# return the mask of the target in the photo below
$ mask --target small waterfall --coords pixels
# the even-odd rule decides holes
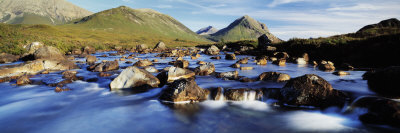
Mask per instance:
[[[219,101],[224,101],[224,89],[222,88],[220,94],[218,102]]]
[[[243,96],[244,96],[243,101],[247,101],[248,97],[248,92],[246,91],[244,91]]]
[[[256,92],[254,91],[249,91],[249,92],[248,96],[249,94],[247,101],[252,101],[256,100]]]

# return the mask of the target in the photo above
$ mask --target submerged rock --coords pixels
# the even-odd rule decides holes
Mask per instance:
[[[314,74],[308,74],[303,76],[302,76],[289,80],[288,82],[280,91],[283,97],[282,101],[290,105],[301,106],[311,106],[324,108],[332,106],[337,106],[342,107],[345,103],[347,98],[346,94],[338,90],[333,89],[333,87],[327,81],[320,77]]]
[[[247,64],[248,62],[248,58],[245,58],[241,59],[235,63],[242,64]]]
[[[360,121],[367,124],[380,124],[389,125],[393,126],[400,127],[400,102],[398,101],[380,97],[363,97],[358,99],[351,105],[350,109],[353,110],[357,108],[365,108],[369,110],[366,113],[359,116]]]
[[[206,100],[208,96],[209,92],[208,90],[203,90],[205,89],[200,88],[194,80],[195,79],[180,79],[175,81],[163,91],[160,97],[160,100],[164,101],[173,102],[198,102]]]
[[[160,83],[159,79],[154,76],[145,70],[137,68],[138,67],[132,66],[131,66],[122,71],[121,74],[110,83],[110,87],[112,91],[116,90],[125,89],[140,89],[145,88],[158,87],[158,86]]]
[[[98,63],[94,65],[88,67],[88,70],[95,72],[105,72],[114,70],[118,70],[119,68],[119,66],[118,61],[103,61],[105,62]]]
[[[400,90],[397,83],[398,82],[400,81],[400,66],[391,66],[393,67],[384,68],[384,69],[367,72],[363,75],[363,77],[368,83],[369,88],[373,91],[383,96],[396,98],[400,98]]]
[[[234,64],[233,64],[229,67],[236,68],[240,68],[240,64],[236,63]]]
[[[219,55],[220,50],[218,49],[219,48],[213,45],[209,47],[205,52],[205,54],[210,55]]]
[[[150,61],[146,59],[144,60],[140,60],[135,63],[134,66],[140,67],[144,67],[153,65],[154,64]]]
[[[341,71],[337,71],[332,74],[340,76],[350,75],[350,73],[349,72]]]
[[[215,72],[215,67],[213,63],[209,62],[208,63],[201,65],[197,67],[196,66],[195,72],[197,75],[204,76],[209,75]]]
[[[265,72],[263,73],[258,76],[258,80],[267,81],[282,82],[290,80],[290,76],[288,74],[276,72]]]
[[[321,62],[318,66],[319,69],[325,71],[334,71],[335,69],[334,63],[333,63],[329,61],[321,61]]]

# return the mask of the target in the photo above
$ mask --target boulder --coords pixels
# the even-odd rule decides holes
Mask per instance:
[[[276,72],[265,72],[263,73],[258,76],[258,80],[263,81],[267,81],[282,82],[290,80],[290,76],[288,74]]]
[[[199,61],[195,64],[199,64],[202,65],[207,63],[203,61]]]
[[[7,63],[14,62],[19,60],[19,56],[17,56],[10,54],[4,53],[0,53],[0,63]]]
[[[35,51],[44,46],[42,43],[38,42],[32,42],[32,43],[24,47],[27,51],[29,55],[30,54],[33,54]]]
[[[62,72],[63,77],[62,78],[74,81],[74,80],[78,80],[78,77],[76,77],[77,71],[66,71]]]
[[[87,56],[86,57],[86,63],[89,65],[94,65],[97,60],[97,58],[95,56],[89,55]]]
[[[161,42],[157,43],[157,44],[154,48],[153,50],[158,51],[162,51],[166,49],[167,48],[165,44],[162,42]]]
[[[391,66],[393,67],[388,67],[383,69],[372,71],[367,72],[363,75],[363,79],[367,80],[370,91],[371,90],[383,96],[392,98],[400,98],[400,90],[397,83],[398,82],[400,81],[400,66]]]
[[[236,58],[235,54],[226,54],[225,57],[226,60],[236,60]]]
[[[305,65],[309,63],[304,59],[306,58],[297,58],[295,61],[296,63],[300,65]]]
[[[279,66],[286,66],[286,60],[284,59],[280,59],[273,61],[273,64],[275,64]]]
[[[213,63],[209,62],[208,63],[201,65],[197,67],[196,66],[195,72],[197,75],[204,76],[209,75],[215,72],[215,67]]]
[[[273,41],[265,34],[261,35],[258,39],[258,49],[263,50],[267,48],[267,46],[271,46]]]
[[[145,70],[151,73],[156,73],[159,71],[154,67],[150,66],[146,66],[145,68],[144,66],[144,70]]]
[[[66,88],[57,87],[53,90],[57,93],[59,93],[65,91],[69,91],[72,89]]]
[[[251,101],[260,100],[262,98],[263,94],[264,93],[260,90],[250,89],[229,89],[224,91],[224,95],[226,99],[226,100],[237,101]]]
[[[114,70],[118,70],[119,68],[119,66],[118,61],[104,61],[100,63],[98,63],[96,64],[88,67],[88,70],[95,72],[105,72]]]
[[[224,89],[221,87],[217,87],[219,88],[210,88],[208,89],[210,93],[210,99],[217,101],[224,101],[225,99],[224,93],[223,95]]]
[[[285,60],[289,59],[290,55],[289,57],[288,53],[284,52],[276,52],[275,54],[274,52],[274,57],[276,57],[278,59],[285,59]]]
[[[226,80],[235,80],[239,78],[238,71],[232,71],[228,72],[224,72],[220,73],[217,74],[217,78],[222,78]]]
[[[264,59],[260,59],[256,60],[256,64],[259,65],[266,65],[267,63],[267,59],[263,58]]]
[[[134,66],[141,67],[150,66],[154,64],[150,61],[146,59],[144,60],[140,60],[135,63]]]
[[[145,44],[139,44],[141,45],[137,45],[136,48],[137,51],[142,51],[148,49],[148,46]]]
[[[248,62],[248,58],[245,58],[241,59],[235,63],[242,64],[247,64]]]
[[[34,75],[46,70],[57,71],[67,70],[72,69],[77,69],[78,67],[76,64],[70,61],[66,60],[46,60],[38,59],[40,60],[30,61],[16,65],[12,65],[0,67],[0,77],[20,76],[25,74]]]
[[[170,67],[167,74],[168,75],[167,82],[172,82],[176,80],[184,78],[185,79],[190,78],[195,76],[195,73],[194,72],[187,69],[185,69],[177,67]]]
[[[190,103],[203,101],[207,99],[208,97],[209,91],[203,89],[198,86],[194,79],[181,79],[175,81],[163,91],[160,97],[160,100],[170,102],[190,102]]]
[[[81,55],[82,53],[81,49],[73,49],[71,52],[72,55]]]
[[[300,106],[311,106],[325,108],[332,106],[342,107],[345,103],[347,99],[347,95],[341,91],[333,89],[332,85],[322,78],[314,74],[308,74],[306,75],[291,79],[287,83],[280,91],[282,95],[282,102],[283,102],[289,105]]]
[[[87,47],[84,47],[84,50],[82,54],[86,55],[95,54],[96,52],[95,48],[89,46],[85,46]]]
[[[174,62],[174,66],[177,67],[184,68],[188,68],[189,64],[189,62],[185,60],[178,60]]]
[[[134,66],[130,66],[121,72],[119,76],[113,80],[110,84],[110,87],[112,91],[116,90],[125,89],[138,89],[147,88],[158,87],[158,86],[160,83],[159,79],[154,76],[147,71],[142,69],[140,69]]]
[[[353,103],[350,108],[350,112],[357,108],[363,108],[368,109],[366,113],[359,116],[359,120],[364,123],[367,124],[392,125],[390,126],[400,127],[400,102],[398,101],[380,97],[368,96],[369,97],[364,97],[360,98],[353,102]]]
[[[28,76],[24,75],[24,76],[19,77],[17,80],[16,84],[19,86],[26,85],[31,83],[31,81]]]
[[[97,75],[100,77],[109,77],[113,75],[110,73],[101,72]]]
[[[218,49],[219,48],[214,45],[210,46],[205,52],[205,54],[210,55],[219,55],[220,50]]]
[[[321,61],[321,62],[318,66],[319,69],[323,71],[334,71],[335,69],[334,63],[333,63],[329,61]]]
[[[63,53],[60,52],[57,48],[50,46],[44,46],[36,50],[33,54],[34,59],[47,59],[62,60],[66,59]]]

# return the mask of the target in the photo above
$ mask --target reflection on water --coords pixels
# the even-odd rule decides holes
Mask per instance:
[[[81,76],[85,79],[98,78],[97,82],[78,81],[65,85],[73,91],[54,93],[54,88],[43,85],[14,86],[10,83],[0,83],[0,128],[2,132],[13,132],[64,133],[76,132],[80,133],[95,132],[193,132],[236,132],[240,133],[245,132],[368,132],[397,131],[399,129],[379,128],[362,125],[354,114],[343,114],[340,109],[329,111],[296,110],[279,107],[272,105],[276,101],[269,99],[263,99],[263,101],[253,101],[250,93],[247,101],[236,102],[230,101],[209,101],[193,104],[163,104],[158,101],[159,93],[166,87],[145,90],[112,92],[109,91],[109,84],[118,74],[108,77],[97,77],[98,73],[88,71],[80,68],[77,76]],[[288,63],[285,67],[270,64],[263,66],[256,65],[251,61],[243,66],[252,66],[255,70],[241,70],[228,67],[236,61],[226,60],[211,60],[210,56],[202,55],[196,60],[191,60],[188,56],[183,59],[190,61],[190,69],[199,66],[195,63],[200,60],[215,63],[216,72],[239,71],[240,76],[254,78],[263,72],[274,71],[286,73],[293,77],[309,74],[316,74],[322,77],[332,84],[334,88],[351,93],[354,98],[364,95],[375,95],[369,91],[366,82],[361,79],[362,71],[350,71],[351,75],[339,77],[327,72],[318,71],[313,67]],[[278,83],[261,81],[246,83],[237,81],[220,79],[213,76],[196,76],[196,81],[200,87],[205,88],[219,87],[228,88],[281,88],[285,83]],[[158,70],[167,67],[172,58],[163,59],[154,57],[156,54],[137,55],[137,58],[160,60],[154,65]],[[32,80],[53,82],[61,77],[60,73],[52,73],[48,75],[36,75]],[[111,52],[94,54],[101,60],[116,60],[123,56],[98,57]],[[126,60],[134,62],[126,65],[125,61],[118,62],[123,67],[130,66],[137,61],[133,59]],[[238,55],[237,58],[244,58],[249,56]],[[83,57],[75,60],[84,61]],[[81,68],[86,68],[86,65],[81,65]]]

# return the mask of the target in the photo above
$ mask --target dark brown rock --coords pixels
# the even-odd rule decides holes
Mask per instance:
[[[290,80],[290,76],[288,74],[276,72],[265,72],[263,73],[258,76],[258,80],[267,81],[282,82]]]
[[[88,66],[88,70],[96,72],[105,72],[114,70],[118,70],[119,68],[119,66],[118,61],[107,61],[99,63],[98,63],[89,67]]]
[[[163,91],[160,97],[160,100],[164,101],[173,102],[198,102],[206,100],[208,96],[209,92],[208,90],[203,90],[205,89],[200,88],[194,80],[195,79],[181,79],[175,81],[167,88]]]

